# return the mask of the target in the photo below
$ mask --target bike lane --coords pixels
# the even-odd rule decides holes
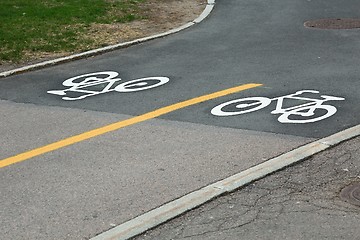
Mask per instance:
[[[160,106],[166,106],[180,101],[236,86],[242,83],[262,83],[265,87],[243,94],[231,96],[209,103],[201,114],[195,114],[198,110],[174,113],[163,117],[169,119],[236,128],[314,137],[323,137],[356,124],[360,114],[352,109],[358,100],[357,95],[359,70],[357,69],[358,61],[356,52],[358,30],[318,30],[305,28],[303,24],[306,20],[342,14],[351,16],[352,10],[348,6],[358,4],[352,2],[341,8],[342,12],[338,13],[333,2],[322,7],[321,3],[293,1],[284,5],[279,1],[272,3],[252,2],[237,3],[220,1],[210,18],[198,26],[179,34],[99,56],[17,76],[2,80],[0,98],[14,101],[108,112],[135,115],[151,111]],[[273,98],[288,95],[302,90],[318,90],[320,94],[346,98],[346,101],[331,102],[338,110],[338,114],[326,120],[309,125],[286,125],[276,123],[276,116],[268,115],[273,108],[239,117],[213,118],[208,110],[223,102],[239,98],[253,96]],[[72,77],[100,71],[116,71],[124,81],[153,76],[164,76],[170,78],[170,82],[158,89],[137,94],[123,94],[111,93],[70,103],[62,100],[59,96],[47,94],[49,90],[65,89],[61,82]],[[333,126],[330,128],[323,128],[323,124]],[[340,115],[342,124],[336,124],[339,120]],[[134,102],[142,102],[134,107]],[[278,11],[283,14],[277,16]],[[251,119],[257,119],[256,123]]]
[[[230,95],[164,115],[159,119],[106,135],[1,170],[3,179],[16,179],[19,183],[18,188],[8,200],[9,209],[13,209],[14,196],[20,196],[24,186],[41,185],[40,189],[32,189],[22,197],[32,196],[38,203],[20,201],[18,212],[12,214],[7,211],[2,214],[17,229],[24,227],[39,209],[45,209],[51,214],[41,213],[42,219],[35,227],[34,234],[44,233],[44,238],[56,234],[61,238],[63,233],[55,233],[56,226],[61,223],[65,234],[74,234],[75,222],[86,228],[78,236],[85,233],[95,234],[109,227],[112,219],[116,216],[115,225],[204,185],[232,174],[317,138],[328,135],[358,123],[359,113],[356,109],[358,100],[358,73],[356,56],[352,52],[358,32],[351,30],[345,33],[309,30],[302,26],[304,20],[321,14],[309,11],[315,6],[307,3],[275,1],[275,7],[261,1],[239,3],[235,1],[224,2],[220,1],[212,17],[201,25],[177,35],[95,57],[7,78],[0,81],[0,96],[9,114],[3,115],[6,120],[17,114],[13,109],[22,107],[25,114],[34,113],[33,122],[38,122],[36,111],[42,112],[45,120],[51,111],[58,113],[56,126],[39,124],[39,130],[29,123],[25,136],[19,135],[18,140],[30,136],[41,142],[26,141],[26,148],[23,141],[13,140],[13,133],[21,128],[12,129],[12,125],[26,126],[24,120],[9,121],[3,128],[4,143],[13,142],[1,150],[5,157],[48,143],[110,123],[118,117],[124,119],[139,115],[188,99],[251,82],[262,83],[262,87]],[[322,121],[308,125],[281,124],[275,116],[263,110],[239,117],[215,117],[210,112],[212,108],[224,102],[239,98],[257,96],[273,98],[290,94],[303,89],[319,90],[321,94],[342,97],[347,100],[330,102],[339,110],[336,114]],[[129,80],[153,76],[169,76],[169,83],[152,90],[129,94],[113,92],[77,101],[63,101],[60,96],[46,94],[50,90],[64,89],[62,83],[65,79],[99,71],[118,71],[123,80]],[[21,224],[15,224],[18,215],[30,206],[34,209]],[[63,201],[35,198],[38,191]],[[50,215],[53,220],[48,231],[40,227]],[[284,22],[275,15],[280,8],[288,21]],[[81,123],[74,126],[67,119],[71,115]],[[79,207],[78,202],[89,198],[100,195],[92,201],[85,202]],[[117,193],[107,202],[108,194],[118,191],[119,182],[121,191]],[[12,185],[1,187],[9,195]],[[58,213],[65,209],[66,220]],[[80,113],[72,112],[71,108],[80,109]],[[328,48],[334,48],[333,54],[328,53]],[[95,230],[91,229],[94,225],[102,226]],[[30,174],[21,180],[24,172]],[[83,213],[74,213],[80,208]],[[112,216],[102,214],[112,212]],[[343,45],[336,47],[341,40]],[[170,168],[174,171],[165,174]]]

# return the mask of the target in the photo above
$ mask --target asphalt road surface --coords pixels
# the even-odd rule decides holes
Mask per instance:
[[[210,18],[200,24],[174,35],[98,56],[0,79],[0,160],[6,162],[1,170],[1,235],[8,239],[86,239],[194,190],[312,141],[359,124],[360,114],[359,107],[359,31],[355,29],[339,30],[322,30],[304,27],[304,22],[312,19],[335,18],[356,18],[360,2],[353,0],[339,2],[334,0],[309,1],[297,0],[252,1],[218,0]],[[250,83],[260,84],[232,93],[230,89]],[[134,91],[157,83],[163,78],[164,84],[141,91]],[[104,127],[101,135],[91,138],[93,129]],[[229,101],[252,97],[246,101],[236,101],[223,107],[214,108]],[[108,125],[115,122],[125,125],[115,131]],[[224,90],[222,96],[210,98],[208,94]],[[142,84],[124,82],[139,79]],[[196,97],[205,96],[202,102],[196,102]],[[146,116],[146,120],[140,120],[133,116]],[[158,110],[168,106],[166,114]],[[44,150],[43,145],[46,149],[43,154],[30,155]],[[130,118],[131,126],[123,122]],[[69,138],[82,133],[78,139]],[[243,114],[233,114],[248,110]],[[187,105],[189,99],[195,100]]]

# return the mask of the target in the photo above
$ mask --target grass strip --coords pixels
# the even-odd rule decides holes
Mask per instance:
[[[124,23],[143,18],[138,6],[146,0],[0,0],[0,62],[18,62],[25,59],[27,55],[32,54],[48,52],[65,52],[82,51],[94,48],[95,40],[86,36],[92,24],[109,24]]]

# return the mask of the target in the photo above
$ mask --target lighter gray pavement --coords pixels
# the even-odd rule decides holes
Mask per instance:
[[[0,229],[1,235],[5,239],[87,239],[189,192],[243,170],[313,140],[313,139],[243,130],[164,120],[152,120],[67,147],[29,160],[0,169],[1,199],[2,205],[0,209],[1,221]],[[2,153],[5,157],[40,146],[47,142],[53,142],[68,136],[130,117],[125,115],[113,114],[34,105],[1,101],[1,139]]]
[[[300,163],[280,171],[227,195],[223,196],[137,237],[133,240],[148,240],[152,239],[161,240],[179,240],[183,239],[192,240],[205,240],[270,239],[338,240],[339,239],[358,240],[360,235],[359,223],[360,219],[360,207],[347,202],[340,198],[340,191],[347,186],[355,183],[360,184],[360,136],[309,158]]]

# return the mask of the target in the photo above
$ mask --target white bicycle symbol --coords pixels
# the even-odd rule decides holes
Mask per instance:
[[[121,78],[117,78],[119,74],[113,71],[107,71],[103,72],[98,72],[86,74],[78,76],[68,79],[63,82],[63,85],[70,88],[63,90],[50,90],[46,93],[63,96],[68,94],[72,95],[76,94],[81,96],[72,97],[66,96],[61,98],[64,100],[79,100],[88,97],[111,92],[113,91],[120,92],[132,92],[145,90],[163,85],[169,81],[169,78],[165,77],[151,77],[136,79],[121,83],[116,85],[119,81],[123,80]]]
[[[211,111],[212,114],[218,116],[233,116],[256,111],[266,107],[273,101],[277,101],[275,110],[272,111],[271,114],[282,114],[278,117],[278,121],[282,123],[309,123],[319,121],[329,117],[335,114],[337,110],[336,107],[329,105],[323,105],[323,102],[335,100],[344,100],[346,98],[323,95],[320,96],[324,99],[316,99],[297,96],[306,93],[319,93],[319,91],[313,90],[302,90],[295,93],[271,99],[264,97],[253,97],[238,99],[226,102],[214,107]],[[285,99],[289,99],[307,101],[306,103],[291,107],[283,108],[283,103]],[[321,109],[325,110],[320,116],[316,116],[315,110]],[[295,116],[299,119],[290,119],[291,116]]]

